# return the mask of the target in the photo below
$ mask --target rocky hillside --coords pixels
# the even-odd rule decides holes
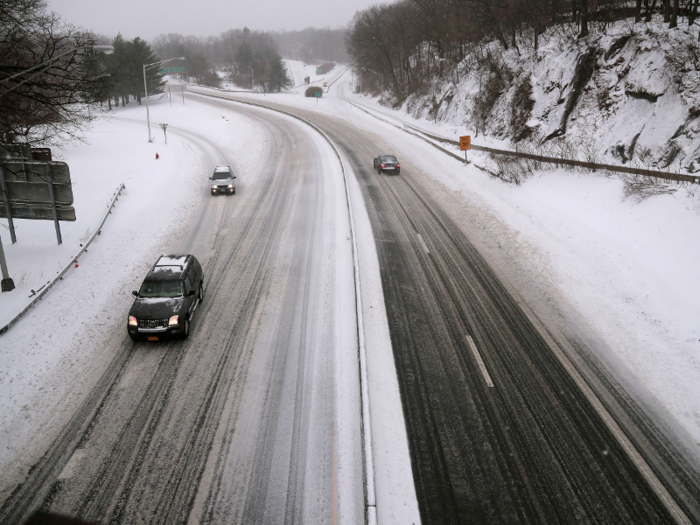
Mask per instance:
[[[566,26],[552,27],[541,40],[538,52],[524,45],[504,51],[496,44],[475,48],[453,73],[452,78],[434,82],[430,94],[414,95],[402,104],[403,109],[414,115],[463,126],[475,134],[476,139],[485,135],[551,152],[565,150],[583,160],[617,163],[692,173],[700,172],[700,42],[685,27],[669,30],[660,21],[636,24],[631,20],[599,28],[583,40],[572,39]]]

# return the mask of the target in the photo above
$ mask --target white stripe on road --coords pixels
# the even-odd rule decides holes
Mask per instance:
[[[76,471],[80,466],[81,461],[85,457],[86,453],[83,449],[76,449],[74,453],[61,472],[58,477],[59,480],[63,480],[70,479],[75,475]]]
[[[427,246],[424,241],[421,235],[419,234],[417,234],[418,240],[426,254],[428,254],[430,253]]]
[[[466,339],[469,345],[483,375],[485,379],[487,386],[493,388],[494,384],[492,381],[483,361],[477,348],[471,337],[467,334]]]

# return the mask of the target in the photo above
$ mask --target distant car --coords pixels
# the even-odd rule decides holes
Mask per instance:
[[[328,86],[327,82],[324,82],[323,85],[323,87],[328,87]]]
[[[228,166],[217,166],[214,171],[212,176],[209,178],[212,180],[211,187],[211,194],[214,195],[227,193],[231,194],[235,194],[236,192],[234,181],[236,177],[232,169]]]
[[[204,293],[202,267],[194,255],[162,255],[147,274],[138,292],[133,290],[135,300],[129,312],[127,327],[129,336],[134,340],[160,341],[169,338],[178,337],[184,339],[189,336],[191,319],[202,301]]]
[[[395,156],[391,155],[379,155],[378,157],[374,158],[373,163],[374,167],[378,172],[378,174],[385,172],[392,172],[398,174],[400,173],[400,164],[398,160]]]

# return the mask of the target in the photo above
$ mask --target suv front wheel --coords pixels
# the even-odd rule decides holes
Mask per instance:
[[[182,335],[182,339],[187,339],[189,335],[190,330],[190,326],[189,319],[185,319],[184,322]]]

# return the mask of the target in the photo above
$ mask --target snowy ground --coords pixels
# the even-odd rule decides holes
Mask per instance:
[[[410,156],[437,185],[435,191],[443,196],[443,204],[524,297],[537,297],[544,302],[560,297],[587,321],[610,354],[599,357],[611,366],[620,368],[623,382],[630,383],[640,394],[659,403],[677,424],[681,439],[695,448],[695,456],[700,459],[700,303],[700,279],[694,278],[700,256],[700,185],[672,185],[673,194],[654,196],[640,202],[624,198],[622,181],[617,177],[557,170],[541,172],[520,186],[508,185],[471,166],[466,166],[399,130],[350,106],[345,100],[356,102],[391,122],[403,122],[451,139],[474,131],[414,118],[379,105],[376,100],[351,93],[349,71],[339,81],[340,67],[327,74],[331,92],[318,101],[304,97],[301,88],[281,95],[267,95],[267,99],[345,119],[354,125],[382,135],[400,155]],[[480,138],[479,145],[502,147],[504,142]],[[482,164],[486,160],[476,152],[469,152],[470,160]],[[289,60],[291,70],[299,71],[303,64]]]
[[[54,433],[114,356],[104,354],[105,341],[124,335],[124,317],[133,300],[130,291],[136,288],[158,255],[177,249],[172,243],[181,237],[207,187],[211,167],[217,162],[217,152],[190,137],[175,133],[175,127],[219,137],[220,148],[238,160],[239,185],[251,183],[256,174],[257,159],[263,152],[256,123],[247,119],[226,120],[217,111],[189,100],[186,106],[154,100],[151,107],[153,143],[149,144],[144,109],[134,104],[114,112],[108,118],[96,121],[87,137],[90,143],[66,147],[59,153],[71,168],[77,221],[61,224],[63,244],[58,247],[53,224],[48,221],[15,221],[18,243],[11,245],[5,219],[0,229],[10,274],[17,288],[0,296],[0,325],[4,325],[31,301],[31,289],[38,290],[67,265],[99,223],[117,187],[123,182],[127,186],[97,239],[79,261],[79,268],[71,268],[60,282],[29,313],[0,338],[0,427],[4,428],[0,440],[0,469],[3,473],[1,491],[26,466],[24,455],[36,452],[25,443],[41,439],[41,433]],[[171,123],[166,146],[159,122]]]
[[[343,69],[337,68],[321,78],[310,75],[313,82],[328,82],[332,88],[319,100],[304,98],[302,87],[280,95],[249,94],[250,99],[273,101],[346,119],[359,128],[381,133],[400,155],[410,156],[442,196],[444,205],[519,291],[538,286],[565,299],[594,329],[623,368],[667,410],[700,449],[700,300],[700,279],[696,278],[700,249],[700,187],[681,187],[672,195],[658,195],[640,203],[623,199],[621,181],[599,175],[554,171],[542,172],[518,187],[508,185],[444,155],[423,142],[350,106],[341,96],[365,105],[393,121],[402,119],[451,138],[470,131],[411,119],[350,92],[350,72],[336,82]],[[89,138],[91,145],[68,146],[60,153],[71,167],[78,221],[62,224],[64,244],[58,247],[51,222],[16,221],[18,243],[11,246],[5,220],[0,230],[10,272],[18,289],[0,296],[0,327],[27,304],[32,289],[38,289],[70,261],[99,220],[119,183],[126,183],[126,191],[96,242],[80,263],[26,318],[0,337],[0,426],[4,429],[0,447],[1,471],[12,474],[22,460],[20,441],[10,441],[8,428],[15,440],[33,430],[56,426],[111,357],[100,355],[100,342],[123,330],[122,317],[131,301],[129,294],[157,255],[166,250],[194,209],[214,154],[171,132],[166,147],[158,122],[166,122],[216,137],[241,163],[237,170],[255,177],[255,157],[260,154],[255,123],[244,118],[231,123],[190,96],[184,106],[173,99],[172,107],[163,100],[151,107],[153,144],[148,144],[142,106],[117,110],[111,119],[96,122]],[[313,69],[295,61],[288,64],[297,84]],[[383,381],[382,372],[370,369],[370,380]],[[84,381],[66,385],[64,379],[85,377]],[[66,314],[65,301],[71,301],[70,315]],[[134,278],[133,267],[141,269]]]

